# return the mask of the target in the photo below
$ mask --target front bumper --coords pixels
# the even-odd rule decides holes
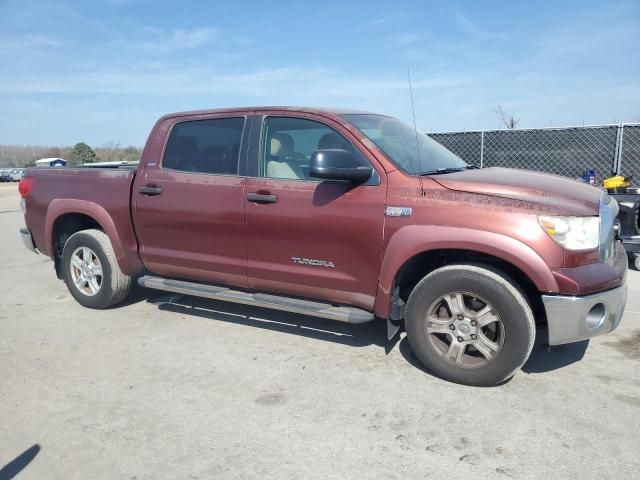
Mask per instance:
[[[38,252],[34,243],[33,240],[31,233],[28,228],[21,228],[20,231],[20,235],[22,239],[23,243],[27,249],[37,254]]]
[[[579,341],[610,332],[619,326],[624,310],[627,297],[627,287],[625,282],[620,287],[586,296],[541,295],[546,310],[550,345],[557,345]]]

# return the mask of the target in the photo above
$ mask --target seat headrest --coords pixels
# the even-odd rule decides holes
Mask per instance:
[[[289,134],[283,133],[276,133],[272,135],[270,142],[270,155],[273,157],[280,157],[284,158],[293,156],[293,151],[294,143],[292,138]]]
[[[348,142],[341,136],[334,132],[323,134],[318,143],[318,150],[333,149],[341,149],[351,151],[351,148]]]

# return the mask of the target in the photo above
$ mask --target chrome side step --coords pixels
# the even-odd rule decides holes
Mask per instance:
[[[374,320],[374,314],[355,307],[337,307],[330,304],[285,297],[261,293],[254,293],[232,290],[228,288],[146,275],[138,279],[138,283],[144,287],[181,294],[266,308],[313,316],[355,324],[363,323]]]

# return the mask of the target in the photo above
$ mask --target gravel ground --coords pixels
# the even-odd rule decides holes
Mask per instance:
[[[387,347],[383,322],[356,326],[234,305],[186,299],[137,290],[126,306],[106,311],[90,311],[77,304],[54,274],[50,259],[26,251],[16,234],[24,221],[18,208],[17,185],[0,184],[0,328],[0,478],[47,479],[267,478],[271,479],[552,478],[636,478],[640,463],[640,272],[629,272],[629,301],[621,327],[610,335],[550,350],[538,344],[529,361],[514,379],[496,388],[472,388],[444,382],[421,371],[404,338]]]

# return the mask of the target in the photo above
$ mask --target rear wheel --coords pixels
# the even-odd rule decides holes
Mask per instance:
[[[125,299],[129,291],[132,278],[122,273],[117,263],[114,252],[108,237],[103,231],[91,229],[78,232],[69,237],[63,249],[61,265],[65,282],[72,296],[82,305],[89,308],[102,309],[118,304]]]
[[[433,271],[420,281],[410,295],[406,309],[405,320],[408,339],[417,357],[429,371],[444,379],[468,385],[489,386],[497,384],[511,377],[526,361],[531,351],[535,336],[535,324],[531,309],[525,297],[510,279],[500,272],[487,267],[476,265],[451,265]]]

